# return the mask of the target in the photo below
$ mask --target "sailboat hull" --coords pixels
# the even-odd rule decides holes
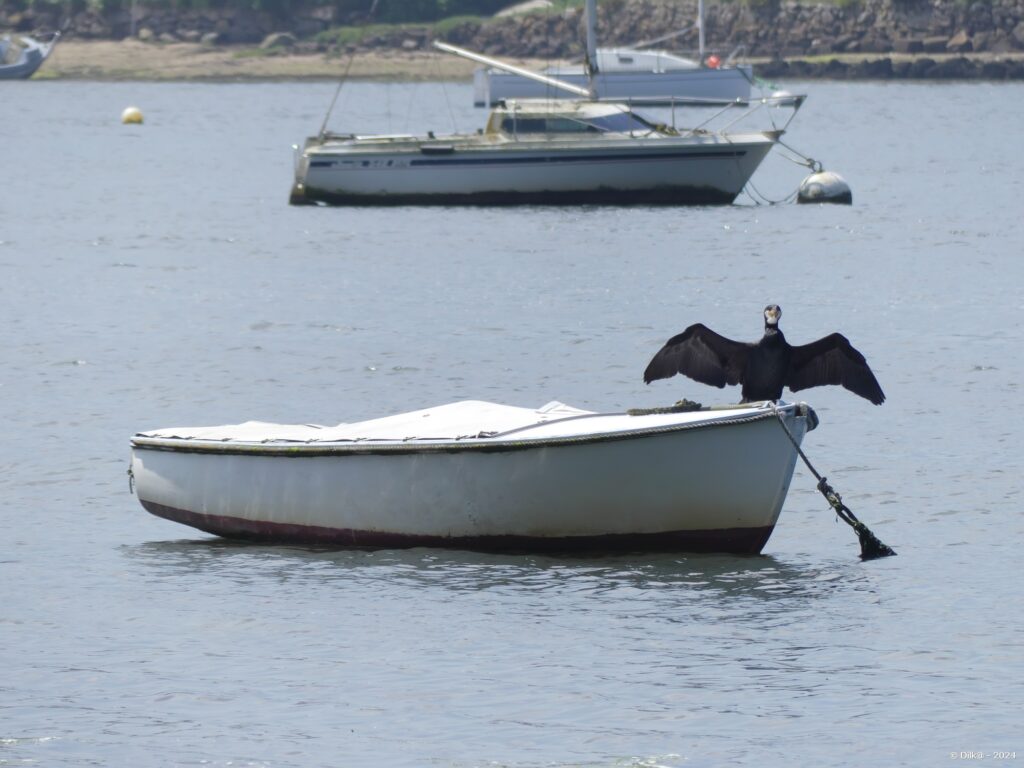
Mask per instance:
[[[714,69],[703,67],[674,71],[619,71],[601,72],[593,77],[592,86],[596,97],[605,100],[621,100],[636,105],[668,105],[674,103],[723,104],[748,101],[751,95],[752,69],[748,65],[728,68]],[[557,95],[557,91],[548,86],[513,74],[480,67],[474,74],[474,106],[493,106],[503,100],[513,98],[542,98]],[[546,72],[550,76],[573,85],[587,87],[589,81],[585,73],[553,69]]]
[[[635,204],[678,205],[727,204],[734,200],[775,142],[773,136],[762,134],[747,134],[726,140],[713,136],[693,136],[656,140],[630,139],[536,144],[509,142],[489,147],[473,143],[472,137],[443,146],[413,141],[389,151],[367,151],[358,139],[307,146],[296,168],[296,190],[305,201],[341,205],[473,204],[488,205],[546,204]]]

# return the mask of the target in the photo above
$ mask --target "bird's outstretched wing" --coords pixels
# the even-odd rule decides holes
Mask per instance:
[[[795,391],[821,385],[839,385],[877,405],[885,400],[884,393],[862,354],[852,346],[846,337],[838,333],[834,333],[808,344],[793,347],[786,383],[790,390]]]
[[[734,385],[740,383],[747,355],[752,345],[731,340],[698,323],[690,326],[684,331],[668,340],[650,362],[644,373],[644,381],[649,384],[653,380],[667,378],[680,373],[702,383],[722,388],[727,384]]]

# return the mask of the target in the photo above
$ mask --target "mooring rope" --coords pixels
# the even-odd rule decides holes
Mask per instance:
[[[743,190],[753,201],[757,205],[773,205],[788,204],[796,200],[800,192],[799,188],[782,198],[776,199],[770,198],[759,190],[754,184],[752,179],[748,179]],[[801,153],[778,138],[776,143],[798,157],[792,157],[784,153],[778,153],[785,159],[795,164],[809,168],[814,173],[819,173],[824,169],[820,162]]]
[[[743,190],[753,201],[757,205],[774,205],[787,204],[793,202],[799,193],[799,190],[795,190],[785,197],[776,200],[769,198],[763,193],[753,184],[752,180],[748,180]]]
[[[841,496],[813,466],[792,434],[775,404],[771,403],[772,411],[802,460],[818,481],[817,487],[839,517],[854,529],[858,536],[861,548],[861,559],[866,560],[897,555],[895,551],[880,541],[856,516],[842,500]]]
[[[787,156],[783,155],[787,159],[796,164],[806,166],[815,173],[819,173],[823,170],[823,166],[821,162],[802,153],[786,143],[780,137],[776,140],[779,145],[785,148],[802,159],[797,160]]]

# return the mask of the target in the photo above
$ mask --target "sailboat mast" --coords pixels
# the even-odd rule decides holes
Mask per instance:
[[[596,44],[596,20],[597,16],[596,7],[596,0],[586,0],[585,11],[586,34],[587,69],[591,77],[598,72]]]
[[[704,0],[698,0],[698,39],[699,61],[703,64],[705,53],[705,34],[704,19],[705,15]]]

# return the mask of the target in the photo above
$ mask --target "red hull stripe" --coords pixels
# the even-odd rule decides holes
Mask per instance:
[[[253,540],[271,543],[342,547],[382,548],[434,547],[493,552],[612,552],[635,551],[662,552],[711,552],[749,555],[761,553],[775,526],[689,531],[672,531],[649,534],[612,534],[588,536],[542,537],[506,535],[448,537],[359,530],[256,521],[233,517],[203,514],[162,505],[151,501],[140,500],[145,509],[156,516],[184,524],[222,537]]]

